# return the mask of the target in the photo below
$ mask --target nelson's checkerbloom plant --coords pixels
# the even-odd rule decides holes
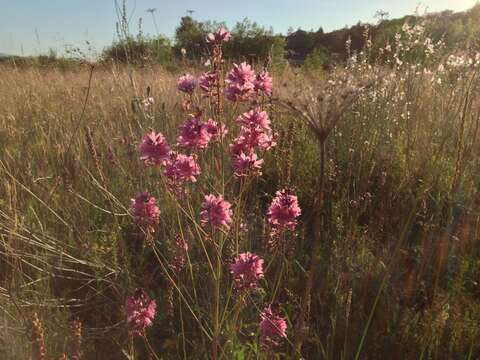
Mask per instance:
[[[224,58],[245,44],[226,28],[218,29],[182,52],[182,60],[168,67],[104,64],[76,72],[0,64],[0,143],[0,314],[0,358],[11,359],[81,359],[337,359],[388,358],[400,353],[403,359],[479,358],[480,305],[478,300],[480,199],[478,185],[480,58],[472,42],[467,49],[446,50],[449,41],[433,37],[421,17],[410,18],[404,26],[395,22],[388,44],[380,45],[376,30],[363,32],[365,47],[358,50],[361,34],[346,42],[346,53],[313,70],[314,54],[303,65],[281,62],[279,43],[270,49],[270,60],[252,55],[242,59]],[[294,32],[287,42],[305,35]],[[72,333],[67,341],[61,328]],[[75,130],[85,128],[85,138]]]
[[[228,230],[232,221],[232,214],[231,205],[228,201],[224,200],[221,195],[217,196],[211,194],[209,195],[205,195],[204,201],[201,206],[201,210],[200,214],[201,218],[201,222],[203,226],[209,226],[213,228],[223,227]]]
[[[132,214],[136,222],[140,225],[147,225],[154,226],[158,224],[160,216],[160,210],[158,206],[155,198],[151,196],[148,192],[140,192],[135,198],[131,200],[131,206]]]
[[[189,74],[185,74],[179,78],[177,85],[178,90],[179,90],[188,94],[192,94],[194,91],[197,84],[197,81],[194,76],[193,76]]]
[[[195,155],[191,155],[179,154],[172,151],[170,154],[165,166],[164,175],[173,183],[177,185],[186,182],[196,182],[198,177],[201,173],[200,167],[197,162]]]
[[[211,134],[207,130],[205,123],[202,122],[198,115],[196,116],[192,116],[181,126],[181,130],[180,135],[178,138],[178,145],[185,148],[198,149],[205,149],[208,145],[211,139]]]
[[[279,345],[281,340],[287,337],[286,331],[287,329],[287,324],[284,318],[280,316],[275,312],[273,311],[271,306],[267,306],[269,307],[264,308],[260,315],[260,329],[262,341],[269,345]]]
[[[144,335],[145,330],[152,325],[156,314],[156,308],[157,306],[155,300],[151,300],[149,296],[145,292],[143,289],[137,289],[134,295],[128,298],[126,303],[127,317],[127,322],[133,333],[137,335]]]
[[[163,135],[164,134],[153,132],[146,134],[140,143],[139,147],[140,155],[141,155],[140,159],[144,161],[146,164],[153,165],[159,165],[163,163],[168,157],[169,151],[170,153],[170,148]]]
[[[278,230],[282,230],[286,229],[290,230],[294,230],[297,224],[297,218],[301,215],[301,210],[299,206],[297,196],[294,195],[292,189],[284,189],[276,192],[276,195],[268,209],[267,215],[268,217],[268,221],[272,227]]]
[[[252,290],[256,289],[259,280],[264,277],[263,268],[264,260],[255,254],[250,252],[246,252],[238,255],[230,266],[230,271],[234,279],[234,285],[237,290]]]

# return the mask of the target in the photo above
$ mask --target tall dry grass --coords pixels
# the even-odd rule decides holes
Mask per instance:
[[[242,237],[242,247],[262,251],[265,210],[277,188],[295,186],[302,209],[301,223],[291,249],[283,254],[264,252],[270,269],[261,290],[253,296],[239,320],[226,295],[219,300],[224,302],[226,320],[216,334],[221,358],[273,358],[376,359],[421,359],[477,358],[480,354],[478,342],[480,324],[479,179],[479,62],[454,64],[447,55],[438,55],[435,61],[391,63],[361,57],[329,74],[311,74],[287,67],[274,73],[275,97],[268,109],[280,142],[273,153],[265,158],[264,176],[248,185],[239,214],[249,225],[248,234]],[[211,357],[209,305],[213,299],[198,240],[187,220],[178,215],[179,207],[162,190],[158,175],[138,161],[137,142],[152,127],[173,141],[184,118],[183,99],[175,90],[177,76],[156,67],[103,66],[92,70],[87,66],[75,72],[5,67],[0,69],[0,178],[0,311],[0,353],[4,359],[30,358],[31,350],[31,316],[38,313],[49,357],[71,352],[66,336],[74,319],[82,321],[82,352],[85,359],[148,358],[149,351],[164,359]],[[125,323],[125,299],[137,287],[147,288],[160,304],[148,346],[129,336]],[[155,191],[162,208],[162,223],[157,235],[158,252],[152,253],[129,215],[129,201],[138,191]],[[275,299],[288,323],[288,341],[274,351],[262,349],[258,341],[258,309]],[[182,228],[193,243],[187,268],[175,275],[176,291],[155,258],[168,262],[169,249]],[[193,193],[189,204],[193,214],[202,200],[198,189],[209,189],[222,175],[211,170]],[[242,110],[239,105],[227,105],[224,119],[230,126]],[[147,111],[141,106],[149,86],[156,103]],[[227,274],[221,285],[230,289]]]

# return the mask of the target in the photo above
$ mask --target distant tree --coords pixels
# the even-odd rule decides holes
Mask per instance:
[[[180,24],[175,31],[175,49],[178,56],[181,49],[185,49],[187,57],[191,59],[199,59],[206,52],[206,32],[204,29],[203,24],[195,20],[190,16],[185,16],[181,18]]]
[[[272,48],[275,48],[277,58],[281,52],[283,55],[283,49],[280,49],[284,43],[280,41],[278,36],[274,36],[273,29],[267,29],[246,18],[239,22],[238,22],[232,30],[232,38],[225,46],[225,57],[237,60],[262,61],[271,55]]]
[[[309,54],[308,54],[303,65],[303,69],[309,72],[318,72],[324,70],[327,66],[329,62],[329,57],[325,48],[316,48]]]

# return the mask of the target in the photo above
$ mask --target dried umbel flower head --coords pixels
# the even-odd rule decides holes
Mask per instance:
[[[45,360],[47,357],[47,352],[45,344],[44,335],[42,324],[37,314],[38,313],[34,313],[31,320],[32,342],[32,360]]]
[[[136,222],[141,226],[156,226],[159,222],[160,210],[158,206],[155,198],[151,196],[148,192],[140,192],[135,198],[131,200],[131,210]]]
[[[179,78],[177,85],[177,89],[188,94],[192,94],[194,92],[197,82],[194,76],[190,74],[185,74]]]
[[[146,328],[152,325],[156,312],[156,304],[155,300],[151,300],[150,298],[143,289],[137,289],[132,297],[128,297],[126,305],[127,307],[127,323],[135,335],[143,335]]]
[[[260,315],[261,320],[260,323],[260,327],[261,337],[263,342],[271,345],[275,345],[279,344],[279,340],[287,337],[286,333],[287,325],[285,319],[277,314],[272,310],[271,306],[264,308],[264,309]]]
[[[205,195],[204,201],[201,206],[201,224],[204,226],[209,226],[213,229],[223,227],[228,230],[232,221],[232,215],[231,204],[227,201],[225,201],[221,195],[217,196],[211,194],[209,195]]]
[[[139,150],[141,155],[140,159],[148,165],[158,165],[163,164],[168,157],[169,151],[170,153],[170,148],[166,141],[166,140],[162,133],[157,133],[153,131],[150,133],[145,135],[142,140],[139,146]]]
[[[299,206],[297,196],[293,195],[293,190],[286,188],[287,189],[280,190],[276,192],[276,196],[273,200],[268,210],[267,215],[268,221],[272,227],[273,227],[277,230],[294,230],[297,224],[297,218],[301,215],[301,210]]]
[[[197,177],[201,174],[200,167],[196,160],[196,155],[189,155],[179,154],[175,152],[171,152],[168,160],[166,164],[164,175],[172,182],[177,184],[185,182],[197,182]]]
[[[211,44],[220,44],[220,43],[229,41],[231,37],[231,33],[224,27],[220,27],[215,33],[209,33],[207,36],[207,42]]]
[[[264,277],[263,268],[264,260],[255,254],[249,252],[245,252],[240,254],[236,257],[234,262],[230,266],[230,271],[233,275],[235,288],[237,290],[253,290],[257,288],[258,280]]]

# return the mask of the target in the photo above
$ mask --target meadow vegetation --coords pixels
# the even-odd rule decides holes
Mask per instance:
[[[132,61],[125,45],[135,40],[127,36],[107,51],[109,62],[76,64],[73,69],[1,64],[0,77],[0,355],[2,359],[472,359],[480,358],[480,181],[479,164],[480,101],[480,54],[472,42],[455,48],[444,39],[430,37],[430,18],[404,22],[380,45],[369,28],[361,28],[362,48],[355,47],[349,37],[343,39],[345,59],[323,61],[330,52],[318,48],[307,57],[305,67],[290,66],[275,47],[265,45],[261,52],[233,63],[232,49],[242,46],[253,51],[217,23],[198,35],[203,63],[195,62],[190,48],[172,65]],[[163,51],[168,42],[151,41],[158,57],[174,59],[176,50]],[[276,40],[280,48],[286,39]]]

